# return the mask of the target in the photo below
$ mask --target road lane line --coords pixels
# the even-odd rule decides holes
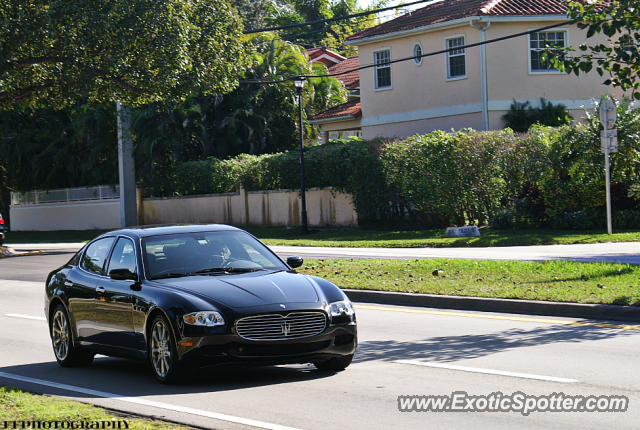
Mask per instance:
[[[2,372],[0,372],[0,377],[64,390],[98,397],[111,399],[129,403],[137,404],[194,415],[260,428],[271,430],[300,430],[294,428],[223,414],[212,412],[186,407],[126,396],[64,384],[28,377]]]
[[[476,368],[436,363],[423,362],[416,360],[395,360],[396,363],[439,368],[477,373],[489,374],[539,380],[566,383],[576,383],[581,381],[573,379],[555,377],[513,372],[488,369]]]
[[[428,314],[437,315],[488,319],[517,321],[561,325],[592,327],[617,329],[632,330],[640,331],[640,326],[633,325],[596,323],[569,321],[546,319],[542,319],[523,317],[488,315],[464,313],[407,309],[393,308],[389,308],[377,306],[370,306],[354,304],[355,309],[363,309],[383,311],[410,313]]]
[[[5,314],[5,316],[19,318],[37,320],[42,321],[46,321],[46,318],[44,317],[33,316],[17,314]]]

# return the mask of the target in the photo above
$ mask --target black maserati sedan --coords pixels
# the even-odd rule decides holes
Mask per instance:
[[[357,329],[355,312],[348,298],[337,286],[322,278],[304,275],[292,270],[304,263],[300,257],[289,257],[286,263],[255,237],[238,228],[222,225],[182,225],[124,229],[103,234],[87,244],[65,265],[50,273],[46,282],[45,312],[56,359],[62,367],[89,365],[98,354],[148,361],[155,377],[162,382],[176,381],[182,370],[229,365],[271,365],[301,363],[312,363],[320,370],[341,371],[351,364],[357,345]]]

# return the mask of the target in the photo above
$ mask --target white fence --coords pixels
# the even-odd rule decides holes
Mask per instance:
[[[15,192],[11,192],[11,205],[23,205],[49,203],[72,202],[94,200],[104,200],[119,199],[119,185],[104,185],[102,186],[60,189],[44,191],[32,191],[23,193]]]

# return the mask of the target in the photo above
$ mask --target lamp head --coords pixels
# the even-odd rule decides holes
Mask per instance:
[[[295,87],[300,90],[300,89],[304,88],[305,82],[306,79],[303,77],[297,77],[293,79],[293,80]]]

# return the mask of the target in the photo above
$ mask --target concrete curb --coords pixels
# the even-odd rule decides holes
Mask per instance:
[[[6,252],[4,253],[0,253],[0,259],[4,258],[15,257],[25,256],[43,253],[45,252],[42,250],[38,250],[23,252],[17,252],[11,248],[6,248]]]
[[[364,290],[343,289],[351,301],[370,303],[451,309],[535,315],[582,318],[589,319],[630,321],[640,322],[640,307],[609,305],[586,304],[506,299],[422,294]]]

